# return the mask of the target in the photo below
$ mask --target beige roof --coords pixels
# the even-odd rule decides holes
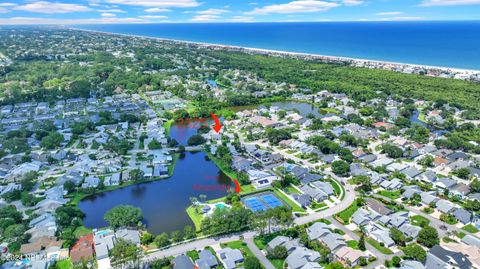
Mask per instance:
[[[360,257],[367,257],[368,255],[359,250],[356,250],[349,247],[345,247],[345,246],[341,248],[335,253],[335,255],[336,257],[340,259],[340,260],[353,262],[357,261]]]
[[[467,256],[470,261],[475,268],[480,268],[480,249],[476,246],[472,246],[464,244],[450,242],[448,243],[444,243],[443,246],[447,249],[451,250],[452,251],[459,252]]]

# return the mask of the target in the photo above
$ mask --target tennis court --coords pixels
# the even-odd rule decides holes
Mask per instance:
[[[273,208],[277,207],[282,206],[282,202],[280,202],[278,198],[270,194],[269,195],[265,195],[261,196],[261,199],[266,203],[268,207]]]
[[[244,200],[244,202],[247,206],[249,208],[254,212],[261,211],[265,211],[267,208],[263,205],[258,197],[252,197]]]
[[[267,194],[260,195],[262,194],[260,194],[247,197],[242,199],[245,206],[250,209],[254,212],[262,211],[266,211],[268,209],[278,207],[283,205],[283,202],[277,197],[273,194],[269,193]]]

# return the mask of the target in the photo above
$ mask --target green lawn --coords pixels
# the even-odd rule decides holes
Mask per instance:
[[[346,241],[348,247],[355,249],[359,249],[358,245],[358,241],[354,240],[348,240],[350,241]]]
[[[325,204],[327,203],[321,202],[322,203],[313,202],[310,206],[310,208],[314,210],[323,208],[324,209],[328,208],[329,207]]]
[[[380,245],[380,243],[371,238],[368,237],[364,240],[378,250],[384,254],[389,255],[394,253],[388,248]]]
[[[201,213],[197,213],[194,207],[193,206],[189,206],[186,210],[187,213],[192,220],[194,224],[196,231],[201,231],[201,223],[203,219],[203,215]]]
[[[428,225],[431,222],[428,219],[420,215],[415,215],[410,217],[410,221],[412,225],[423,227]]]
[[[73,265],[70,259],[68,258],[69,259],[62,260],[57,262],[57,268],[62,269],[69,269],[73,268]]]
[[[306,212],[305,209],[304,209],[294,202],[289,198],[282,193],[276,189],[273,189],[274,193],[290,206],[294,212]]]
[[[349,224],[349,221],[352,215],[357,211],[358,207],[357,203],[355,200],[350,206],[336,215],[337,216],[342,220],[343,220],[343,224]]]
[[[477,233],[479,231],[476,227],[471,224],[467,224],[469,225],[465,225],[465,226],[461,228],[464,230],[471,233]]]
[[[249,249],[247,245],[241,241],[234,241],[230,242],[221,244],[222,248],[231,247],[229,248],[235,249],[239,249],[242,253],[244,256],[244,258],[251,257],[257,259],[250,249]]]
[[[194,261],[198,259],[199,259],[199,255],[197,251],[196,250],[192,250],[190,251],[189,251],[186,253],[187,255],[188,256]]]
[[[284,259],[268,259],[276,269],[282,269],[285,267],[283,266],[285,261]]]
[[[92,233],[92,229],[87,228],[84,226],[80,226],[76,228],[74,232],[75,237],[78,238],[88,234]]]
[[[396,199],[400,198],[401,194],[399,190],[393,191],[382,190],[378,192],[379,195],[392,199]]]
[[[261,250],[263,250],[269,242],[279,235],[281,234],[277,232],[274,232],[274,233],[262,235],[254,237],[254,242],[257,247]]]
[[[285,192],[289,194],[301,194],[301,192],[295,188],[291,186],[287,186],[285,189]]]
[[[174,120],[172,119],[170,120],[169,120],[163,124],[163,126],[165,129],[165,133],[168,137],[172,124],[174,123]]]
[[[342,194],[342,196],[340,197],[338,197],[341,201],[345,195],[345,190],[341,184],[335,180],[333,179],[331,179],[330,182],[333,188],[335,193],[338,196],[341,192]]]

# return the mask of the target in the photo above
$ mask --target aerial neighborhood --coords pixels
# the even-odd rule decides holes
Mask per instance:
[[[276,74],[302,61],[314,68],[319,63],[326,69],[332,63],[294,57],[248,53],[153,39],[112,35],[59,28],[41,29],[0,30],[0,90],[0,225],[1,269],[87,268],[274,269],[401,268],[405,269],[480,268],[480,146],[478,98],[478,83],[453,79],[462,75],[426,75],[416,71],[396,73],[398,91],[376,81],[371,88],[359,78],[335,83],[327,75],[310,81],[291,71],[283,80]],[[377,71],[358,63],[357,68],[374,80]],[[473,89],[455,99],[451,96],[458,86]],[[412,94],[409,90],[419,83],[427,94]],[[445,84],[445,98],[437,94],[437,81]],[[255,67],[243,61],[259,59]]]

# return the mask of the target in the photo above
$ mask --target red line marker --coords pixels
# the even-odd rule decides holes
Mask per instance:
[[[237,180],[238,179],[233,179],[233,180],[235,184],[235,192],[238,193],[240,192],[241,188],[240,189],[240,185]]]
[[[214,120],[215,124],[213,128],[218,134],[219,132],[220,131],[222,127],[218,118],[215,114],[211,113],[211,115]]]

